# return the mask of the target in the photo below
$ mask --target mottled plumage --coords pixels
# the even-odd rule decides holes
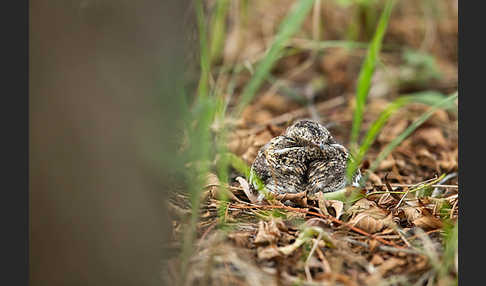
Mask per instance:
[[[346,165],[349,155],[347,149],[336,142],[328,130],[320,124],[311,120],[299,120],[287,129],[283,135],[275,137],[262,147],[259,151],[251,169],[263,182],[268,190],[276,194],[295,193],[306,191],[310,194],[314,194],[319,191],[326,192],[338,191],[347,185],[346,174]],[[256,190],[256,184],[254,178],[250,178],[252,188]],[[359,170],[353,178],[355,183],[359,180]]]

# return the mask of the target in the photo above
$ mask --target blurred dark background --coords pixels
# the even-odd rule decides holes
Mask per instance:
[[[175,141],[168,138],[177,137],[176,126],[183,107],[178,91],[188,60],[185,56],[192,48],[193,11],[187,0],[160,1],[84,0],[64,1],[32,0],[30,4],[30,100],[30,279],[31,285],[162,285],[164,250],[164,244],[169,235],[167,214],[163,204],[169,188],[163,183],[174,159]]]

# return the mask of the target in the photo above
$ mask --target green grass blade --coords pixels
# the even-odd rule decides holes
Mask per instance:
[[[355,100],[356,100],[356,104],[354,112],[350,144],[352,148],[355,148],[358,140],[365,104],[370,89],[372,76],[377,62],[378,55],[381,49],[382,42],[388,23],[394,2],[394,0],[388,0],[383,12],[380,17],[378,25],[362,67],[359,75]]]
[[[415,97],[414,101],[428,105],[434,106],[437,102],[438,103],[446,98],[442,93],[435,91],[427,90],[429,91],[424,91],[413,93],[414,94],[404,95],[405,96],[413,96]],[[442,108],[453,112],[457,110],[457,106],[453,101],[446,103]]]
[[[382,111],[379,117],[373,123],[369,129],[359,148],[357,155],[354,156],[353,160],[350,160],[348,164],[347,173],[348,180],[351,180],[352,176],[355,172],[362,161],[366,153],[374,142],[376,138],[388,120],[391,115],[399,109],[407,104],[411,101],[411,97],[401,97],[396,100],[387,106],[384,111]]]
[[[388,105],[380,114],[378,118],[373,123],[369,129],[359,147],[358,153],[354,156],[353,160],[350,160],[347,171],[347,177],[350,179],[362,161],[367,152],[392,114],[401,108],[411,103],[420,103],[433,106],[447,98],[439,92],[431,91],[424,91],[400,97]],[[454,102],[449,102],[441,107],[445,109],[453,109],[455,105]]]
[[[210,54],[210,63],[212,64],[220,58],[223,47],[226,30],[226,18],[229,8],[230,0],[218,0],[216,4],[216,9],[214,17],[211,22],[211,29]]]
[[[375,160],[371,165],[368,172],[373,172],[378,167],[382,160],[386,158],[400,143],[404,140],[416,129],[422,124],[439,109],[443,108],[453,102],[458,98],[457,92],[436,104],[432,108],[426,112],[416,120],[401,134],[397,137],[384,148],[379,154]],[[362,181],[367,180],[364,177]]]
[[[259,193],[263,194],[267,200],[271,201],[272,199],[271,195],[265,187],[265,185],[255,172],[252,171],[250,166],[249,166],[239,157],[232,153],[229,152],[223,155],[226,156],[228,161],[231,166],[241,174],[243,174],[249,183],[254,185]]]
[[[327,200],[338,200],[343,202],[344,203],[353,203],[365,197],[365,196],[361,191],[359,188],[354,188],[349,187],[351,188],[345,188],[338,191],[333,192],[323,193],[323,198]]]
[[[202,0],[195,0],[195,6],[197,18],[199,36],[200,52],[200,56],[201,74],[198,86],[198,97],[204,98],[208,96],[209,88],[210,62],[210,57],[208,49],[207,36],[206,22],[204,14]]]
[[[181,256],[181,277],[184,278],[187,270],[188,262],[193,250],[194,244],[196,225],[199,218],[200,203],[202,190],[205,183],[206,177],[209,172],[210,168],[212,153],[211,132],[210,127],[214,120],[218,108],[217,103],[213,98],[207,97],[200,97],[193,108],[186,123],[187,134],[188,138],[188,146],[186,147],[185,158],[190,165],[186,171],[186,178],[189,183],[188,185],[191,207],[191,217],[186,229],[183,241]]]
[[[293,35],[298,31],[302,23],[311,9],[313,5],[314,0],[300,0],[295,5],[290,12],[281,23],[279,30],[271,46],[262,61],[258,65],[249,83],[245,87],[241,94],[240,99],[235,111],[236,117],[240,115],[246,105],[250,102],[261,85],[265,80],[271,69],[280,57],[287,41]]]
[[[445,223],[443,228],[444,232],[444,240],[443,263],[442,263],[439,271],[439,275],[445,276],[450,271],[453,266],[454,268],[455,261],[454,261],[456,257],[458,249],[458,235],[459,229],[457,220],[455,223],[449,222]]]
[[[303,49],[307,49],[315,51],[322,51],[326,49],[333,48],[357,49],[365,49],[369,47],[369,43],[353,41],[337,40],[318,41],[312,40],[306,40],[301,43],[297,44],[290,44],[287,46],[293,47],[297,47]]]

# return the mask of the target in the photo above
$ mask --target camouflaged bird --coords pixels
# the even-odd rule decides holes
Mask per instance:
[[[252,190],[256,192],[257,185],[254,173],[264,183],[267,190],[276,194],[297,193],[305,191],[309,194],[314,194],[318,192],[335,192],[350,184],[346,178],[346,170],[349,154],[345,147],[337,143],[326,128],[319,123],[311,120],[304,119],[296,122],[288,128],[283,135],[275,137],[260,149],[254,162],[251,167],[252,172],[250,178]],[[352,185],[357,185],[360,178],[359,169],[353,177]]]

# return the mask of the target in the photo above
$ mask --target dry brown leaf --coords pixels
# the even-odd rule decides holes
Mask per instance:
[[[385,227],[394,224],[392,214],[378,207],[377,207],[376,203],[365,198],[363,198],[357,202],[349,209],[348,209],[347,213],[351,214],[351,219],[349,222],[350,224],[366,231],[370,233],[374,233],[380,231]]]
[[[377,254],[374,254],[371,260],[370,261],[374,266],[382,264],[384,261],[383,257]]]
[[[377,216],[373,216],[366,212],[364,212],[357,215],[349,221],[350,224],[357,227],[370,233],[374,233],[378,232],[383,229],[386,225],[384,221],[382,220],[387,216],[381,215]]]
[[[396,163],[396,162],[390,154],[389,156],[380,163],[377,169],[382,171],[391,169]]]
[[[369,285],[375,285],[385,276],[387,272],[397,267],[398,266],[403,265],[407,262],[405,260],[393,257],[387,259],[376,269],[377,271],[366,279],[366,284]]]
[[[341,201],[335,200],[326,200],[325,203],[326,203],[326,207],[329,207],[335,210],[335,216],[338,220],[340,218],[343,213],[344,205],[345,204]]]
[[[206,183],[205,187],[207,187],[210,192],[214,194],[214,193],[220,186],[220,182],[218,176],[213,173],[208,173],[207,177],[206,178]]]
[[[261,110],[257,111],[248,116],[248,117],[250,117],[245,119],[249,122],[257,123],[270,121],[274,116],[272,112],[267,110]]]
[[[401,207],[400,210],[404,212],[403,213],[406,219],[409,223],[411,223],[422,216],[422,213],[418,207],[404,206],[406,207]]]
[[[368,177],[370,181],[371,181],[373,185],[383,185],[383,183],[381,179],[378,175],[373,172],[370,172]]]
[[[326,199],[323,197],[323,193],[321,192],[317,192],[319,193],[315,194],[315,199],[317,199],[319,208],[321,212],[325,215],[330,215],[327,209],[326,203]]]
[[[381,245],[381,243],[374,239],[372,239],[368,241],[369,250],[372,252],[374,252],[377,247]]]
[[[240,232],[233,232],[228,234],[228,238],[234,241],[236,245],[240,247],[249,248],[250,246],[250,240],[251,234],[250,232],[246,232],[242,231]]]
[[[442,221],[431,214],[428,210],[423,207],[405,206],[400,208],[401,213],[403,213],[404,217],[410,223],[425,230],[430,230],[437,229],[442,227]]]
[[[458,165],[458,150],[457,148],[450,152],[446,152],[442,153],[442,158],[439,160],[438,165],[439,165],[441,169],[449,171],[456,169],[457,169]]]
[[[294,109],[300,107],[296,103],[292,101],[287,97],[281,95],[268,93],[260,97],[257,102],[262,108],[267,110],[275,114],[280,114],[288,112]],[[264,121],[259,121],[262,122]]]
[[[423,229],[427,231],[442,228],[443,224],[442,221],[435,217],[431,215],[427,215],[429,216],[423,216],[416,219],[413,222],[414,225]]]
[[[324,193],[320,192],[316,194],[316,198],[318,201],[319,209],[326,215],[331,215],[328,210],[328,208],[330,208],[334,209],[335,215],[335,216],[338,220],[343,213],[344,207],[344,203],[340,201],[336,200],[326,200],[323,196],[323,194]]]
[[[276,219],[272,219],[269,223],[262,221],[259,222],[259,228],[256,236],[254,242],[256,244],[263,244],[270,243],[270,244],[278,242],[278,241],[281,236],[281,234],[276,222]]]
[[[430,127],[432,128],[424,128],[416,131],[414,135],[415,140],[421,142],[419,141],[425,142],[428,146],[435,147],[442,146],[440,147],[445,147],[447,146],[447,142],[443,135],[443,133],[440,128],[434,127]]]
[[[252,146],[247,149],[247,150],[241,157],[247,164],[251,165],[255,159],[257,155],[260,148],[261,147],[256,146]]]
[[[232,135],[231,135],[229,139],[228,140],[228,144],[227,146],[229,151],[239,156],[245,153],[248,148],[254,144],[255,140],[255,135],[253,134],[250,135],[246,134],[240,134],[236,133]]]
[[[249,184],[245,179],[241,177],[237,177],[236,179],[239,183],[248,199],[249,199],[251,203],[255,203],[258,202],[258,196],[251,191],[250,188]]]
[[[223,188],[221,188],[221,184],[217,175],[213,174],[214,173],[210,173],[207,175],[205,188],[207,188],[207,189],[202,195],[202,200],[206,200],[210,195],[213,198],[218,199],[222,196],[223,196],[233,201],[239,201],[239,199],[229,190],[227,186]]]
[[[378,206],[386,208],[396,205],[397,202],[398,204],[398,200],[395,198],[389,193],[384,193],[386,194],[381,194],[377,202]]]
[[[399,118],[397,118],[385,126],[382,131],[379,135],[377,139],[380,143],[388,143],[390,142],[401,134],[407,128],[409,124],[408,120]]]
[[[279,250],[275,244],[271,244],[271,245],[263,247],[258,247],[257,249],[257,253],[258,259],[263,260],[274,258],[282,255]]]
[[[346,212],[347,213],[353,216],[354,215],[365,210],[369,209],[373,207],[375,207],[378,205],[373,201],[369,200],[365,198],[362,198],[353,204]]]
[[[450,122],[449,119],[449,115],[448,117],[447,111],[440,109],[438,110],[436,110],[429,120],[435,124],[446,124]]]

